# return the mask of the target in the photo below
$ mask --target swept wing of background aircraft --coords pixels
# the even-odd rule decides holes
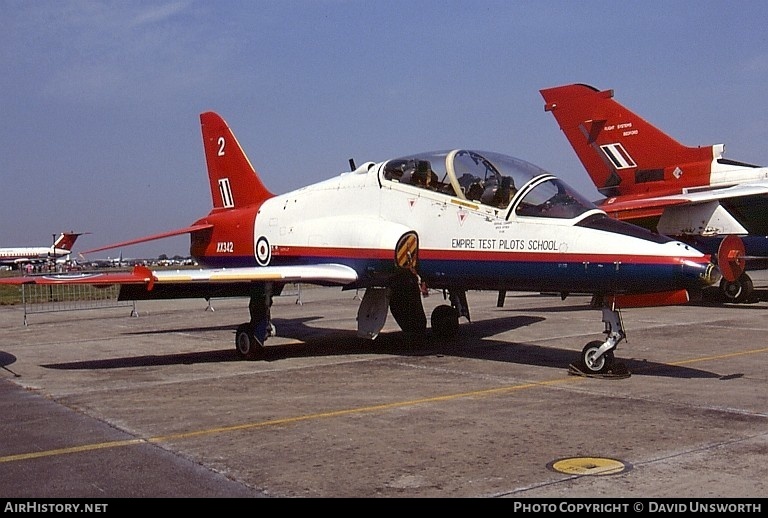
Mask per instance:
[[[121,284],[121,300],[192,297],[249,296],[250,321],[239,326],[235,334],[236,351],[244,358],[258,357],[272,329],[270,318],[271,296],[279,294],[285,284],[297,282],[366,290],[357,314],[359,335],[374,339],[383,327],[389,311],[405,332],[426,333],[427,320],[421,298],[425,288],[442,289],[450,302],[436,307],[431,316],[432,335],[451,336],[458,331],[460,317],[470,319],[466,290],[508,290],[593,294],[602,301],[605,339],[588,343],[577,364],[591,374],[606,373],[614,364],[614,349],[625,336],[618,309],[635,305],[681,304],[706,286],[718,281],[720,273],[707,256],[687,245],[609,217],[553,175],[525,161],[495,153],[459,149],[410,155],[377,163],[365,162],[351,171],[286,194],[274,195],[264,186],[224,119],[209,111],[200,116],[213,209],[189,227],[103,247],[92,252],[185,233],[191,234],[191,254],[203,268],[166,271],[137,267],[129,273],[6,278],[2,283],[54,283]]]
[[[51,246],[23,247],[10,247],[0,248],[0,264],[10,266],[15,269],[24,264],[31,263],[41,263],[59,258],[63,258],[69,255],[76,240],[83,233],[65,232],[60,234]]]
[[[733,252],[736,247],[744,247],[736,269],[722,268],[721,290],[727,301],[742,302],[748,300],[753,288],[752,279],[743,269],[764,268],[768,261],[768,167],[762,167],[723,158],[724,145],[720,144],[701,147],[686,147],[614,100],[612,90],[602,91],[583,84],[572,84],[540,90],[547,110],[551,112],[599,191],[607,197],[597,204],[611,216],[634,223],[686,242],[705,253],[716,254],[724,239],[731,236],[725,246]]]

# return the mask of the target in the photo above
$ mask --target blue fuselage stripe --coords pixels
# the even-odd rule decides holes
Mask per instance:
[[[617,264],[610,262],[558,262],[491,260],[480,261],[421,259],[418,264],[418,273],[428,286],[435,288],[446,288],[451,287],[478,290],[495,290],[502,289],[526,291],[595,292],[617,293],[700,288],[699,278],[705,271],[705,265],[643,262],[639,263],[623,262]],[[393,260],[364,258],[305,256],[301,257],[275,257],[269,266],[310,265],[329,263],[344,264],[358,271],[361,286],[369,284],[371,279],[386,279],[397,272]],[[207,267],[230,267],[257,266],[253,257],[230,257],[225,260],[206,262]]]

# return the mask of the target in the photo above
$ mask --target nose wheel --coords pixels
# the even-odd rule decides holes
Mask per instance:
[[[604,374],[610,371],[615,364],[615,358],[613,350],[609,350],[600,356],[599,352],[604,343],[600,341],[592,341],[587,344],[582,351],[580,359],[580,365],[583,371],[594,374]]]
[[[746,302],[750,297],[754,290],[753,282],[748,274],[742,273],[736,280],[729,280],[725,278],[721,279],[720,288],[723,296],[727,302],[738,303]]]
[[[740,303],[744,302],[751,296],[753,289],[753,284],[751,278],[745,272],[746,263],[745,260],[745,246],[740,238],[735,235],[728,235],[721,243],[718,250],[718,266],[722,275],[720,286],[721,293],[727,302]]]

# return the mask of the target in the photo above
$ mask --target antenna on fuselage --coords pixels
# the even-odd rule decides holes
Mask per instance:
[[[355,171],[356,169],[355,163],[353,158],[351,158],[349,159],[350,171]]]

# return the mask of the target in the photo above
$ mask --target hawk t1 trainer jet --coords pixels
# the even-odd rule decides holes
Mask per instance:
[[[121,300],[164,298],[236,296],[249,297],[250,320],[236,328],[235,349],[243,358],[258,358],[273,329],[270,322],[271,299],[288,283],[305,283],[365,290],[357,316],[359,335],[375,339],[390,312],[402,330],[409,333],[427,333],[427,321],[421,296],[427,288],[443,290],[449,303],[438,306],[431,315],[431,334],[446,338],[458,332],[460,318],[471,319],[466,296],[467,290],[504,290],[592,294],[602,305],[605,338],[585,345],[576,365],[589,374],[606,374],[614,364],[614,349],[625,337],[619,312],[622,307],[683,304],[721,277],[710,257],[685,244],[612,218],[552,174],[528,162],[497,153],[463,149],[413,154],[380,162],[365,162],[329,179],[279,196],[266,188],[225,121],[213,111],[200,115],[213,209],[189,227],[95,249],[91,252],[182,234],[191,234],[191,254],[203,268],[166,271],[137,267],[129,273],[4,278],[5,283],[58,283],[121,284]]]
[[[612,90],[601,91],[581,83],[540,90],[546,110],[552,113],[598,190],[607,198],[597,204],[613,217],[634,223],[686,242],[706,253],[717,254],[721,246],[740,256],[733,264],[736,268],[722,267],[720,289],[726,302],[746,302],[753,290],[752,279],[744,271],[748,261],[751,269],[764,268],[768,262],[768,168],[723,158],[723,144],[687,148],[614,100]]]

